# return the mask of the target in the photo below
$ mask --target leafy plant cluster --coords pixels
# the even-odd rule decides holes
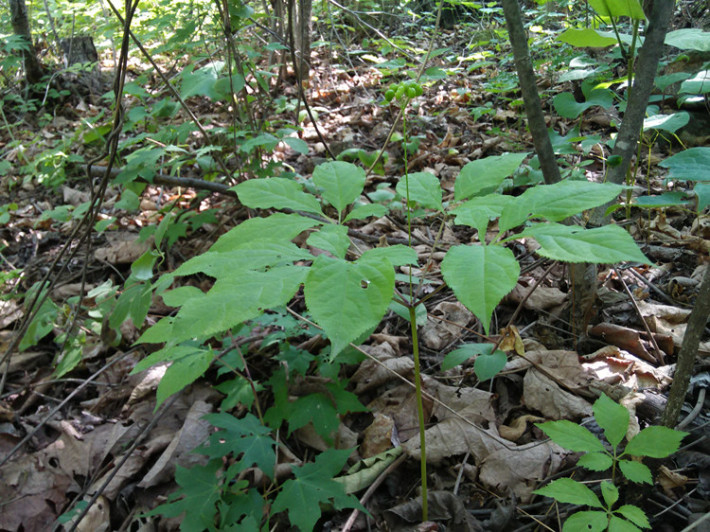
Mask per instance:
[[[644,511],[634,504],[625,504],[615,508],[620,496],[617,479],[617,469],[629,482],[653,485],[651,470],[638,459],[645,457],[654,458],[665,458],[678,450],[681,441],[688,433],[661,426],[649,426],[631,438],[623,448],[621,444],[627,434],[629,423],[629,411],[603,394],[593,405],[594,416],[611,449],[607,448],[601,440],[586,428],[566,420],[547,422],[537,425],[545,434],[562,447],[573,451],[586,453],[578,460],[578,465],[595,472],[602,472],[611,469],[611,480],[604,480],[599,483],[602,499],[585,484],[571,478],[556,479],[534,493],[552,498],[561,503],[589,506],[594,510],[580,511],[572,514],[564,523],[563,532],[586,530],[591,532],[610,531],[638,531],[642,528],[651,529]]]

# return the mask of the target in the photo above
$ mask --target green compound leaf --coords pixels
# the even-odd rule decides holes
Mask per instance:
[[[536,252],[545,257],[566,262],[616,263],[623,261],[633,261],[650,264],[649,260],[645,257],[629,234],[619,226],[609,225],[592,229],[585,229],[575,226],[567,226],[553,223],[545,224],[535,224],[515,237],[532,236],[542,246]]]
[[[369,330],[377,326],[386,312],[394,290],[394,269],[389,261],[365,255],[356,262],[349,262],[320,255],[314,261],[306,279],[304,290],[307,307],[318,324],[322,327],[332,343],[331,357],[334,357],[350,343]]]
[[[603,508],[602,504],[592,490],[584,485],[569,478],[562,478],[553,481],[548,485],[534,491],[533,493],[553,498],[559,502],[565,503],[586,505],[597,508]]]
[[[609,517],[608,532],[640,532],[640,529],[633,524],[614,515]]]
[[[290,179],[275,177],[247,180],[231,188],[236,192],[241,202],[245,205],[252,208],[266,208],[289,209],[322,215],[320,204],[316,197],[303,191],[302,185]]]
[[[366,177],[365,171],[351,163],[340,161],[334,161],[321,164],[314,169],[313,176],[313,181],[315,185],[323,189],[322,197],[332,205],[341,213],[352,203],[357,199],[362,192],[364,188]]]
[[[245,271],[234,272],[234,277],[229,277],[218,280],[210,290],[202,296],[187,301],[180,310],[174,320],[169,340],[175,343],[192,338],[206,338],[229,329],[247,320],[257,317],[265,310],[286,304],[293,296],[306,276],[307,268],[290,266],[275,268],[265,272]]]
[[[396,186],[397,193],[404,198],[409,198],[409,201],[417,204],[423,207],[443,211],[442,198],[442,190],[439,180],[432,174],[428,172],[416,172],[401,177]],[[407,180],[409,193],[407,196]]]
[[[491,316],[496,306],[517,284],[520,268],[512,252],[507,248],[495,246],[462,246],[452,247],[447,253],[441,264],[441,272],[446,282],[452,289],[457,297],[482,323],[487,335],[489,332]]]
[[[615,447],[619,445],[626,434],[629,423],[629,413],[627,409],[614,401],[602,393],[593,406],[594,416],[598,424],[604,431],[606,437],[610,444]]]
[[[611,482],[607,481],[603,481],[600,486],[601,487],[602,497],[608,508],[612,508],[619,498],[619,492],[617,487]]]
[[[634,505],[623,505],[614,512],[621,515],[633,523],[637,526],[641,528],[651,528],[650,524],[646,515],[640,508]]]
[[[223,252],[238,249],[255,241],[262,243],[267,242],[287,242],[294,238],[304,231],[321,224],[321,222],[295,214],[276,213],[264,218],[252,218],[243,222],[220,237],[209,250],[213,252]]]
[[[683,438],[688,435],[688,433],[671,429],[663,426],[650,426],[639,432],[626,446],[625,453],[635,456],[644,456],[654,458],[663,458],[677,451]]]
[[[481,235],[485,235],[489,221],[501,216],[507,206],[515,202],[516,198],[507,195],[497,194],[488,195],[474,198],[468,201],[451,211],[455,216],[455,223],[458,225],[466,225],[475,228],[478,232],[479,236],[479,240],[482,240]],[[526,219],[526,216],[520,223]]]
[[[580,457],[577,465],[593,471],[604,471],[608,469],[613,465],[613,461],[611,457],[604,453],[598,452],[590,452]]]
[[[307,240],[308,245],[331,253],[338,258],[344,259],[348,249],[351,244],[348,234],[348,230],[346,226],[328,224],[322,227],[320,231],[312,233]]]
[[[542,431],[556,443],[565,448],[575,452],[604,452],[604,447],[601,441],[587,429],[577,424],[567,420],[561,420],[535,424]]]
[[[355,497],[347,495],[342,485],[332,479],[342,470],[352,450],[334,450],[330,449],[316,456],[315,463],[309,463],[292,469],[296,478],[287,480],[283,485],[272,507],[272,512],[279,512],[287,510],[290,522],[304,531],[314,530],[315,524],[321,516],[320,503],[332,502],[336,509],[353,508],[364,509]]]
[[[271,430],[260,423],[258,418],[248,412],[241,420],[227,413],[207,414],[204,419],[220,430],[209,437],[209,445],[198,448],[196,452],[215,458],[222,458],[231,452],[240,461],[236,471],[241,472],[254,465],[258,466],[270,478],[274,479],[274,468],[276,461],[275,447],[276,443],[271,436]]]
[[[453,368],[475,356],[482,355],[492,355],[494,344],[484,343],[473,343],[471,344],[463,344],[458,348],[448,353],[444,358],[441,365],[443,371]]]
[[[601,532],[607,530],[607,517],[604,512],[594,511],[581,511],[574,514],[567,519],[563,526],[562,532],[577,532],[581,531],[590,532]]]
[[[364,219],[374,216],[379,218],[386,215],[388,208],[381,204],[367,204],[365,205],[360,205],[356,207],[345,217],[344,222],[347,222],[351,220]]]
[[[462,169],[455,183],[455,199],[460,200],[469,198],[475,195],[487,194],[495,191],[504,179],[512,175],[526,157],[528,153],[509,153],[504,155],[487,157],[467,163]]]
[[[619,460],[618,462],[619,468],[627,479],[633,482],[651,484],[653,483],[650,469],[642,463],[628,460]]]
[[[710,147],[693,147],[678,153],[662,161],[659,166],[669,169],[668,179],[680,179],[692,181],[710,181]]]

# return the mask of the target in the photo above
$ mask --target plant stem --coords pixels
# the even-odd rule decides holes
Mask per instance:
[[[420,459],[422,506],[422,521],[428,521],[427,473],[426,464],[425,422],[423,406],[421,380],[421,374],[415,306],[409,306],[409,312],[412,335],[414,366],[414,373],[415,391],[417,406],[420,442]]]

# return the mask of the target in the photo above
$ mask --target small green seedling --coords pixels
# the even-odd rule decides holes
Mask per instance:
[[[560,446],[575,452],[585,452],[577,464],[593,471],[603,471],[612,468],[612,481],[603,481],[600,486],[603,501],[587,486],[570,478],[557,479],[533,493],[550,497],[561,503],[584,505],[600,510],[581,511],[574,514],[564,523],[563,532],[583,530],[593,532],[606,530],[637,531],[641,528],[651,528],[648,520],[642,509],[634,505],[626,504],[613,509],[619,498],[619,492],[614,482],[617,467],[630,482],[653,484],[650,468],[631,457],[664,458],[675,452],[687,433],[660,426],[647,427],[630,439],[624,449],[618,448],[627,433],[630,418],[627,409],[602,394],[593,406],[594,416],[612,449],[607,450],[601,440],[585,428],[567,420],[548,422],[536,425],[549,437]]]

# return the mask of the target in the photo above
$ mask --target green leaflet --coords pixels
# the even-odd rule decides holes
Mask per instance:
[[[441,271],[446,283],[452,288],[458,299],[482,322],[485,332],[489,333],[491,319],[493,311],[503,297],[511,291],[517,283],[520,270],[519,266],[512,252],[506,248],[495,246],[457,246],[450,249],[441,264]]]
[[[252,242],[287,242],[306,230],[321,224],[321,222],[295,214],[276,213],[267,217],[261,218],[252,218],[243,222],[220,237],[209,250],[213,252],[221,252],[233,250],[245,245],[252,245]]]
[[[455,183],[455,198],[459,200],[469,198],[473,196],[494,192],[505,178],[513,174],[528,154],[524,153],[510,153],[498,156],[490,156],[467,163],[462,169]]]
[[[322,215],[320,203],[316,197],[303,191],[302,185],[290,179],[275,177],[256,179],[245,181],[233,187],[242,203],[250,208],[266,208],[289,209]]]
[[[394,286],[394,270],[389,260],[374,259],[365,255],[355,262],[350,262],[321,255],[316,258],[307,276],[304,291],[307,305],[316,322],[322,327],[332,344],[331,358],[339,353],[351,342],[367,331],[377,326],[384,315],[392,297]]]
[[[400,178],[396,186],[397,193],[402,197],[407,198],[407,179],[408,183],[409,201],[418,204],[423,207],[428,208],[435,209],[443,212],[442,197],[442,190],[439,180],[432,174],[428,172],[416,172]]]
[[[340,161],[335,161],[322,164],[316,167],[313,173],[313,182],[319,187],[323,189],[322,196],[326,201],[332,205],[341,213],[352,203],[355,201],[362,192],[364,188],[366,178],[365,171],[351,163]]]

